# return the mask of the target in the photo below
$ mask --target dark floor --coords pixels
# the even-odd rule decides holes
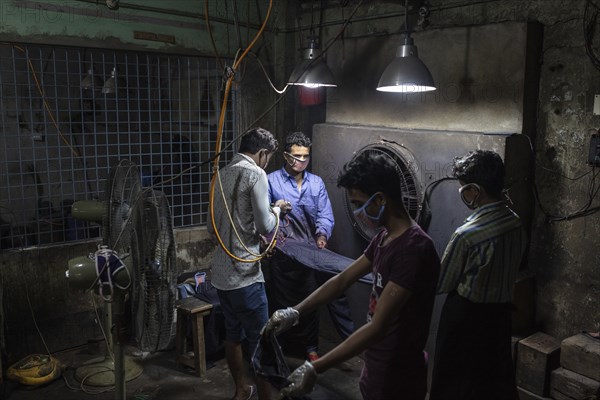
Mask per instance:
[[[174,351],[157,353],[144,359],[136,358],[143,365],[143,374],[126,383],[127,399],[138,400],[158,399],[163,400],[212,400],[231,399],[234,394],[234,385],[223,357],[217,357],[215,361],[209,361],[209,368],[205,377],[201,378],[196,376],[194,370],[175,365],[176,356]],[[98,356],[98,350],[88,346],[59,353],[53,355],[66,366],[62,377],[42,387],[31,388],[6,380],[2,386],[1,399],[22,400],[55,399],[74,400],[91,399],[102,400],[115,399],[115,392],[109,388],[86,386],[82,387],[74,378],[74,370],[85,362]],[[362,366],[362,359],[355,358],[320,375],[317,386],[310,396],[311,400],[362,400],[358,387],[358,380]],[[299,359],[287,357],[287,361],[291,370],[304,362]],[[321,343],[324,352],[328,348],[327,343]]]

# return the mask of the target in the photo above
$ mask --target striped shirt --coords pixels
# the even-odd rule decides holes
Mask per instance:
[[[456,229],[449,242],[442,258],[440,279],[438,285],[437,293],[448,293],[455,290],[464,298],[477,303],[506,303],[512,301],[514,286],[526,245],[526,236],[519,217],[502,202],[495,202],[481,207],[468,217],[463,225]]]
[[[268,183],[265,171],[261,168],[248,156],[238,153],[233,158],[231,162],[220,171],[224,197],[236,229],[243,243],[239,241],[233,229],[224,203],[219,181],[215,183],[214,203],[215,223],[221,239],[230,252],[241,259],[255,259],[256,255],[251,255],[243,246],[255,254],[260,254],[260,236],[270,233],[276,225],[276,217],[271,210],[268,194]],[[257,282],[264,282],[260,261],[248,262],[242,262],[229,257],[219,245],[213,254],[212,273],[212,284],[219,290],[230,290],[242,288]],[[206,228],[214,236],[210,220]]]

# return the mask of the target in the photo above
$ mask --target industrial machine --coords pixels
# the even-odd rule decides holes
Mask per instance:
[[[532,155],[529,139],[524,134],[490,134],[467,132],[412,130],[367,126],[324,123],[315,125],[313,131],[312,171],[324,179],[334,211],[335,226],[328,244],[330,250],[350,258],[356,258],[362,254],[373,234],[358,222],[351,211],[345,190],[337,187],[337,178],[342,167],[357,154],[364,151],[385,153],[396,161],[401,179],[405,205],[409,213],[433,239],[436,249],[441,257],[451,235],[471,212],[462,202],[458,194],[459,183],[451,177],[453,158],[478,149],[494,150],[504,159],[506,170],[506,187],[514,210],[523,220],[526,227],[530,225],[533,206],[533,193],[531,189]],[[358,283],[350,289],[348,296],[356,326],[364,324],[367,311],[367,296],[371,285]],[[440,305],[436,304],[431,332],[436,332],[436,315]]]

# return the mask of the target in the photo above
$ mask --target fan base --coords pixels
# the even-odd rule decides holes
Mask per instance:
[[[82,384],[93,386],[115,386],[114,363],[110,357],[102,357],[100,358],[92,359],[75,370],[75,379]],[[143,371],[143,367],[136,361],[128,356],[124,356],[124,363],[125,381],[128,382],[140,376]]]

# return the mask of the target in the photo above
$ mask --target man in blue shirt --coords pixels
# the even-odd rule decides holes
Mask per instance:
[[[323,180],[318,176],[306,171],[310,158],[311,140],[303,132],[295,132],[287,136],[284,152],[285,165],[280,169],[268,174],[269,188],[269,196],[272,202],[284,198],[292,208],[285,214],[281,216],[280,231],[277,244],[278,249],[270,261],[269,279],[267,281],[270,309],[274,310],[294,305],[305,298],[333,275],[311,269],[293,260],[285,254],[285,246],[287,241],[297,241],[314,245],[316,250],[325,248],[334,226],[334,219],[330,201]],[[310,314],[304,315],[299,325],[289,332],[281,342],[298,340],[303,343],[308,359],[312,361],[318,359],[318,317],[316,311]],[[347,298],[343,295],[328,305],[329,313],[340,336],[345,340],[354,330],[354,325],[350,315],[350,309]]]

